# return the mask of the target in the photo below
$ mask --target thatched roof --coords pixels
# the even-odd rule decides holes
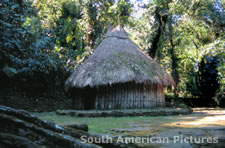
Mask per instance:
[[[82,88],[88,86],[93,87],[97,87],[101,85],[130,82],[140,83],[159,84],[166,86],[170,85],[174,85],[174,81],[169,74],[165,72],[165,70],[150,57],[141,51],[137,45],[128,38],[127,34],[121,26],[115,27],[117,28],[109,27],[104,39],[89,58],[67,79],[66,84],[66,91],[70,88]]]

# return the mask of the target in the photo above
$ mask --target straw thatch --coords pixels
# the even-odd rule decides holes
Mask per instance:
[[[131,82],[149,84],[154,84],[166,86],[170,85],[174,85],[174,82],[170,75],[158,64],[153,59],[142,52],[137,45],[128,38],[127,34],[121,26],[115,27],[117,28],[110,27],[107,32],[104,39],[96,49],[92,55],[67,79],[66,84],[66,90],[73,88],[96,87],[104,85],[108,85],[122,83]]]

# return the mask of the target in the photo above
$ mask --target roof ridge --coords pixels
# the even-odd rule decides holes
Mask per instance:
[[[118,26],[114,28],[115,27],[110,26],[108,29],[106,34],[104,38],[112,37],[116,37],[124,39],[124,38],[128,39],[129,38],[126,31],[120,26],[122,25],[118,25]]]

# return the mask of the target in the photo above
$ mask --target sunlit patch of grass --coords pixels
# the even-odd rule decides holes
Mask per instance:
[[[224,109],[206,108],[198,108],[194,109],[195,113],[199,112],[202,114],[200,115],[195,115],[191,117],[187,117],[183,118],[186,120],[178,120],[174,122],[168,123],[163,123],[162,126],[181,128],[197,128],[202,127],[219,126],[225,126],[225,111]]]

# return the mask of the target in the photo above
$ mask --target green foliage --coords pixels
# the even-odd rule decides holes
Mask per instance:
[[[51,71],[59,71],[58,65],[53,60],[49,55],[54,46],[52,37],[47,29],[42,29],[40,22],[40,18],[36,15],[37,11],[31,7],[31,3],[28,1],[10,1],[6,0],[1,3],[1,7],[0,14],[1,14],[0,21],[1,38],[0,42],[1,50],[0,49],[1,55],[0,59],[1,63],[1,68],[0,73],[1,75],[2,85],[7,84],[13,85],[16,83],[29,80],[34,82],[37,79],[37,83],[48,83]],[[39,78],[34,78],[40,73],[46,79]]]
[[[0,32],[0,37],[1,37],[0,41],[0,45],[1,49],[0,51],[2,56],[1,59],[1,67],[5,65],[7,60],[8,61],[12,58],[9,58],[23,52],[25,49],[24,50],[25,41],[21,40],[27,33],[30,33],[23,27],[23,23],[25,22],[26,17],[31,9],[27,9],[27,5],[24,3],[16,3],[18,2],[4,0],[0,5]]]
[[[69,50],[73,49],[74,50],[78,50],[82,48],[82,33],[79,27],[78,21],[77,20],[81,17],[80,14],[79,5],[78,7],[76,3],[72,3],[68,1],[63,1],[61,11],[61,15],[56,21],[56,30],[55,28],[56,35],[56,42],[58,43],[57,46],[61,47],[65,47]]]
[[[154,0],[144,7],[144,12],[142,17],[135,21],[134,19],[135,25],[132,29],[137,43],[146,51],[152,50],[152,45],[156,51],[156,60],[162,64],[171,74],[175,69],[178,73],[177,92],[182,96],[189,95],[189,86],[192,85],[192,95],[196,95],[200,92],[196,81],[196,75],[199,71],[200,67],[199,66],[201,61],[204,56],[217,57],[221,65],[217,67],[220,78],[225,76],[224,69],[225,64],[224,59],[225,54],[224,49],[225,38],[224,33],[224,18],[225,16],[224,1],[216,0],[207,0],[187,1],[189,0],[176,1]],[[172,56],[173,56],[177,64],[173,68],[173,61]],[[225,83],[224,78],[220,82],[221,86]],[[154,41],[157,39],[157,46],[154,46]],[[170,51],[173,47],[173,52]],[[156,38],[158,34],[159,39]]]
[[[61,0],[63,1],[45,0],[23,0],[21,1],[5,0],[0,5],[1,8],[0,13],[0,30],[1,39],[0,44],[1,48],[0,53],[1,69],[0,73],[4,75],[3,80],[5,76],[11,79],[15,78],[21,80],[37,81],[39,83],[41,78],[43,83],[47,83],[50,81],[56,81],[54,85],[57,83],[63,86],[65,79],[68,75],[68,71],[73,71],[75,67],[81,63],[90,53],[92,47],[99,43],[103,36],[103,32],[113,20],[117,20],[119,12],[115,12],[117,3],[111,0],[104,1],[100,0],[96,1]],[[118,4],[120,9],[125,12],[124,8],[128,7],[128,2],[122,1]],[[54,77],[51,73],[55,73]],[[60,79],[56,80],[60,75]]]
[[[58,63],[65,66],[65,68],[69,70],[73,70],[80,63],[91,53],[93,48],[98,44],[103,37],[104,33],[109,25],[110,23],[114,23],[117,19],[119,14],[116,5],[120,5],[121,12],[124,7],[128,7],[129,2],[122,1],[117,3],[112,0],[100,0],[92,1],[64,0],[60,1],[48,0],[49,1],[44,0],[38,1],[34,0],[33,5],[38,11],[38,17],[41,23],[41,29],[49,31],[49,36],[54,40],[55,47],[49,54],[53,60],[57,64]],[[125,17],[121,20],[128,20],[129,14],[128,16],[122,15]],[[127,21],[123,21],[123,23],[127,23]],[[37,26],[33,27],[36,28]]]
[[[204,56],[198,66],[199,68],[198,72],[194,73],[192,70],[189,74],[193,77],[189,82],[187,85],[187,90],[194,96],[200,97],[203,101],[205,103],[201,104],[206,106],[211,105],[219,105],[217,104],[216,104],[216,100],[213,100],[213,98],[216,94],[217,91],[219,91],[220,85],[220,76],[218,72],[218,67],[221,65],[217,56],[212,57],[206,56]]]

